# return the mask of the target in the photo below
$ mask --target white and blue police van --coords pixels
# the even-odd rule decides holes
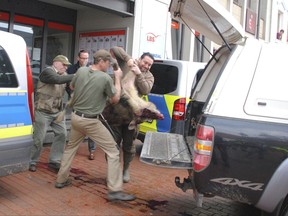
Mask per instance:
[[[0,31],[0,176],[4,176],[28,170],[31,149],[33,142],[33,104],[34,92],[31,68],[28,54],[26,44],[23,38],[17,35],[8,32]]]

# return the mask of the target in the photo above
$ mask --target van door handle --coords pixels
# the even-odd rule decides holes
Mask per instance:
[[[261,106],[266,106],[266,102],[258,102],[258,105]]]

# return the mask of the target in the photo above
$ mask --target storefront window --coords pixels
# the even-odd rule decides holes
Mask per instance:
[[[52,22],[48,22],[48,29],[46,50],[42,57],[41,55],[43,47],[43,36],[44,20],[26,17],[26,16],[15,15],[15,18],[13,28],[13,33],[17,34],[23,37],[27,45],[28,50],[33,74],[34,86],[38,85],[37,84],[39,74],[41,71],[41,69],[51,65],[54,57],[59,54],[64,55],[71,59],[72,47],[72,41],[73,25],[66,25],[58,23]],[[45,58],[44,65],[41,66],[42,58]]]
[[[31,18],[25,16],[15,15],[15,17],[13,29],[13,33],[17,34],[23,37],[26,43],[30,59],[30,61],[32,69],[33,76],[38,77],[39,74],[41,69],[41,57],[42,43],[43,31],[44,21],[39,19]],[[39,38],[41,42],[40,44],[39,42]]]
[[[9,14],[10,13],[2,12],[0,11],[0,30],[4,31],[8,31]]]
[[[47,65],[51,65],[54,57],[58,55],[63,55],[67,56],[70,61],[72,61],[71,57],[72,49],[72,40],[73,26],[71,25],[67,25],[53,22],[49,22],[48,25],[47,47],[46,56],[46,63]]]

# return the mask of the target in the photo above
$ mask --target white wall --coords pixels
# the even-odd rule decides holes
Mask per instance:
[[[144,52],[151,52],[155,58],[159,58],[164,59],[171,58],[172,54],[171,35],[171,17],[169,11],[170,0],[136,0],[135,3],[135,22],[134,31],[133,52],[133,56],[140,56]]]

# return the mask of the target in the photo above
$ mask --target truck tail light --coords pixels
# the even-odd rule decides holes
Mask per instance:
[[[184,120],[185,118],[186,102],[186,98],[180,98],[176,100],[175,100],[173,109],[172,118],[174,120]]]
[[[30,62],[28,51],[26,53],[26,65],[27,81],[28,97],[28,101],[30,112],[32,122],[34,122],[34,89],[32,73]]]
[[[214,129],[211,127],[202,125],[198,125],[197,128],[196,134],[196,138],[194,142],[194,148],[193,163],[193,167],[195,171],[199,172],[205,169],[210,163],[212,157],[213,145],[214,133]]]

